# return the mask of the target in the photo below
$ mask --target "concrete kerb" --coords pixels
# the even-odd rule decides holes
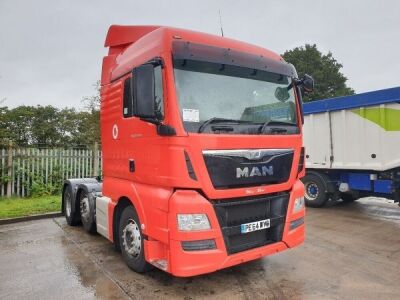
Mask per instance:
[[[43,219],[49,218],[53,218],[62,216],[62,213],[60,212],[54,212],[50,213],[41,214],[26,216],[14,218],[10,218],[0,219],[0,225],[10,224],[19,222],[23,222],[27,221]]]

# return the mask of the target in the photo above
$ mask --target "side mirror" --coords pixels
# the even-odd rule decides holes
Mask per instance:
[[[152,120],[156,120],[155,107],[155,89],[154,66],[151,64],[145,64],[140,66],[133,69],[132,74],[133,82],[132,91],[134,107],[134,115],[141,118]]]
[[[312,92],[314,89],[314,81],[312,77],[310,75],[306,74],[302,77],[301,83],[305,92]]]

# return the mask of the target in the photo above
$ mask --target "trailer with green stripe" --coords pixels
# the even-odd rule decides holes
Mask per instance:
[[[399,202],[400,196],[400,87],[392,88],[349,96],[317,101],[305,104],[303,108],[305,121],[304,126],[304,136],[305,156],[307,172],[303,180],[306,191],[306,203],[310,206],[318,207],[322,206],[330,199],[337,200],[352,201],[358,198],[368,196],[376,196],[388,198]]]

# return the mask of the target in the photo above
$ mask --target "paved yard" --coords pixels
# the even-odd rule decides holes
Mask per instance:
[[[94,298],[107,299],[199,298],[236,299],[379,299],[398,299],[400,295],[400,207],[385,200],[364,199],[350,204],[339,204],[328,208],[307,210],[307,241],[299,248],[239,266],[208,275],[185,279],[176,278],[157,270],[144,275],[135,274],[126,267],[110,242],[97,235],[93,236],[85,233],[81,227],[72,228],[67,226],[63,218],[50,219],[0,226],[0,299],[90,299]]]

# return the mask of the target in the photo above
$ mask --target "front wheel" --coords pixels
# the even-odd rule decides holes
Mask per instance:
[[[304,184],[305,188],[305,202],[307,206],[312,207],[322,207],[326,202],[328,197],[327,196],[325,186],[323,180],[320,176],[313,174],[306,174],[303,178],[302,180]]]
[[[135,271],[139,273],[143,273],[148,271],[153,267],[145,261],[143,236],[141,230],[139,219],[137,214],[135,210],[132,206],[127,206],[123,211],[120,219],[119,226],[119,243],[121,250],[123,258],[128,267]]]

